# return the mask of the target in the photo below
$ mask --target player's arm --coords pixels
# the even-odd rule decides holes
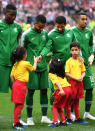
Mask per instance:
[[[93,39],[93,34],[91,33],[89,44],[90,55],[88,59],[88,65],[92,65],[92,64],[94,60],[94,52]]]
[[[13,84],[15,81],[15,79],[13,75],[10,75],[10,77]]]
[[[42,50],[40,54],[42,56],[46,56],[50,51],[52,43],[52,40],[48,39],[46,43],[46,44]]]
[[[55,83],[55,84],[59,89],[60,90],[59,94],[63,95],[61,96],[65,95],[65,93],[62,88],[60,83],[58,82]]]
[[[65,75],[70,79],[74,80],[78,80],[78,79],[72,76],[69,72],[65,72]]]

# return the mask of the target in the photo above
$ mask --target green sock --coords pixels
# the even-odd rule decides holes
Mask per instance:
[[[27,113],[27,117],[32,117],[32,113],[33,103],[33,95],[35,94],[31,93],[28,92],[26,98],[26,107]]]
[[[88,89],[86,90],[85,99],[85,110],[86,112],[90,112],[90,110],[92,102],[93,95],[92,94],[93,89]]]
[[[48,103],[47,90],[46,92],[42,93],[44,92],[40,92],[40,101],[42,113],[42,116],[47,116]]]

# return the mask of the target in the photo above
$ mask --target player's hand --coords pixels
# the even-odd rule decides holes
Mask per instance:
[[[51,98],[55,97],[56,91],[54,91],[51,96]]]
[[[94,60],[94,54],[91,54],[89,58],[88,59],[88,65],[91,66]]]
[[[34,63],[38,63],[38,57],[35,57],[34,55]]]
[[[77,79],[78,82],[82,82],[83,81],[83,77],[81,77]]]
[[[38,62],[39,64],[42,59],[42,56],[40,56],[42,55],[38,56]]]
[[[78,58],[80,62],[84,62],[84,60],[80,55]]]

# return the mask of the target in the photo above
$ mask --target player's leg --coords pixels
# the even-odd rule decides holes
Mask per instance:
[[[48,101],[47,90],[49,86],[48,83],[48,74],[47,69],[46,71],[40,72],[39,75],[39,82],[40,88],[39,86],[40,92],[40,101],[42,113],[42,117],[41,122],[44,123],[51,123],[50,119],[47,117]]]
[[[33,120],[32,114],[33,108],[33,98],[35,90],[38,88],[38,74],[35,72],[30,72],[29,77],[29,81],[27,85],[28,91],[27,90],[26,103],[27,117],[27,124],[30,125],[35,125],[35,124]]]
[[[94,79],[92,75],[91,68],[89,65],[88,68],[86,66],[86,75],[83,80],[84,89],[86,90],[85,99],[85,112],[83,118],[86,119],[86,118],[90,119],[95,120],[95,117],[90,114],[90,109],[92,104],[93,96],[94,80]]]
[[[10,75],[10,71],[11,67],[7,66],[4,66],[0,65],[0,92],[5,93],[7,93],[9,91],[9,87]]]

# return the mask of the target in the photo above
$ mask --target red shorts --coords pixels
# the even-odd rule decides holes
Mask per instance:
[[[72,91],[71,87],[63,87],[65,88],[61,88],[64,90],[65,94],[64,96],[63,96],[59,94],[59,90],[56,91],[55,98],[53,104],[57,106],[57,108],[63,108],[67,106],[72,104],[72,100],[71,97]]]
[[[16,80],[13,84],[12,88],[11,97],[11,101],[15,103],[24,103],[25,101],[26,93],[27,89],[26,86],[26,82],[20,81],[21,80]]]
[[[69,80],[67,81],[71,84],[72,90],[72,97],[73,99],[77,99],[84,98],[84,93],[83,82],[78,82],[73,80]]]

